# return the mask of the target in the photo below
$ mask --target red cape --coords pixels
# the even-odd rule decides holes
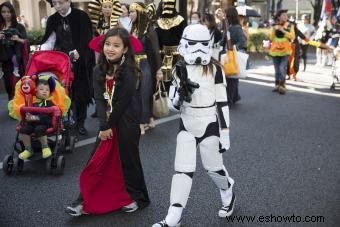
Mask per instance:
[[[133,202],[126,190],[126,186],[124,181],[118,147],[117,136],[116,130],[113,127],[113,138],[105,141],[101,141],[94,155],[80,175],[80,189],[83,200],[83,207],[84,211],[90,214],[104,214],[121,208]]]
[[[89,44],[90,49],[91,49],[96,52],[100,53],[101,52],[103,48],[101,44],[102,41],[104,37],[104,35],[100,35],[92,39]],[[131,35],[130,36],[130,42],[135,54],[141,52],[143,49],[143,47],[141,43],[138,39]]]

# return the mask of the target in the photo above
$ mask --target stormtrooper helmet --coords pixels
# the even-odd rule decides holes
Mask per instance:
[[[211,59],[213,50],[212,51],[213,40],[211,35],[207,27],[203,25],[199,24],[195,24],[193,25],[189,25],[184,29],[183,34],[178,47],[178,50],[180,54],[184,59],[186,63],[191,65],[196,64],[206,65],[209,64]]]

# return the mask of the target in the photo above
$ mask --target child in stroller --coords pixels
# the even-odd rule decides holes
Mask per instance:
[[[73,78],[71,70],[69,57],[63,53],[56,51],[40,51],[33,54],[27,66],[26,74],[16,85],[14,99],[10,101],[8,105],[9,115],[13,118],[19,120],[20,124],[16,127],[17,133],[13,152],[5,157],[3,161],[3,170],[6,174],[10,174],[14,168],[20,173],[22,171],[25,159],[34,160],[46,159],[46,166],[48,171],[53,174],[62,174],[65,164],[65,158],[59,152],[67,151],[71,152],[74,148],[76,137],[72,135],[69,124],[70,116],[69,108],[70,110],[71,101],[68,95]],[[19,153],[17,156],[15,152]]]
[[[46,133],[47,129],[52,126],[52,117],[48,114],[44,113],[38,114],[32,114],[27,111],[25,118],[25,123],[20,129],[20,136],[23,143],[25,147],[24,151],[20,153],[18,157],[21,159],[26,159],[30,158],[33,154],[31,143],[31,135],[33,132],[39,141],[40,141],[42,149],[42,157],[47,158],[51,156],[52,152],[49,146]],[[47,76],[41,75],[37,78],[36,87],[36,102],[32,105],[35,107],[50,107],[54,105],[51,99],[50,93],[54,91],[55,86],[55,82],[53,76]]]

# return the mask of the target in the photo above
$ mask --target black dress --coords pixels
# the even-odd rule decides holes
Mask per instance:
[[[137,82],[137,76],[134,68],[124,63],[121,67],[118,78],[115,82],[116,84],[115,90],[113,95],[112,104],[113,109],[108,120],[106,120],[107,101],[105,100],[103,95],[105,91],[105,81],[101,81],[99,78],[103,73],[98,66],[95,67],[94,72],[94,78],[93,82],[94,88],[94,95],[97,107],[99,122],[100,120],[100,130],[106,130],[116,126],[118,136],[119,152],[121,161],[124,179],[128,193],[137,203],[140,209],[146,207],[150,202],[147,189],[145,182],[139,154],[139,145],[140,133],[139,122],[141,110],[140,100],[136,84]]]

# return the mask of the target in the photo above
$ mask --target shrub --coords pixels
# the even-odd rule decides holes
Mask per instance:
[[[45,33],[45,30],[43,29],[36,29],[28,31],[28,38],[31,46],[32,45],[38,45],[40,44]]]
[[[270,35],[270,29],[253,29],[255,30],[250,30],[249,34],[250,33],[248,41],[247,46],[248,51],[251,52],[266,53],[268,50],[263,47],[263,40],[268,40]]]

